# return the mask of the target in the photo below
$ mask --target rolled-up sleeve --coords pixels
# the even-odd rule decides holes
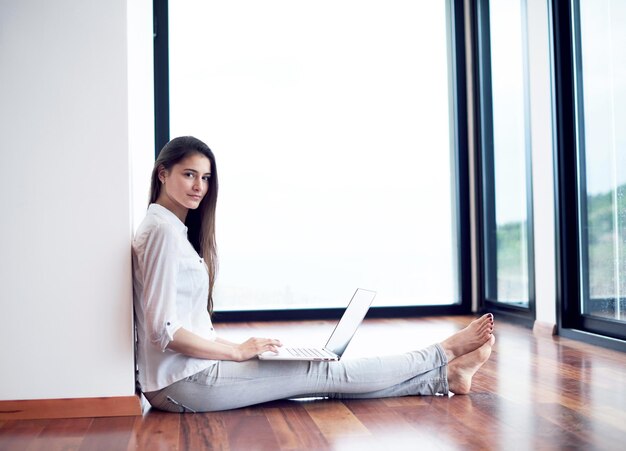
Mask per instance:
[[[173,339],[176,332],[182,325],[177,315],[176,292],[179,260],[171,257],[177,255],[180,238],[175,230],[166,224],[158,224],[146,238],[144,250],[141,261],[143,267],[143,305],[145,324],[150,342],[164,352],[168,345]]]

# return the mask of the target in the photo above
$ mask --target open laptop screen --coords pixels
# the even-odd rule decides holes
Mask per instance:
[[[354,294],[348,306],[339,322],[338,322],[324,349],[331,351],[340,356],[342,355],[351,339],[355,333],[370,307],[376,294],[375,292],[358,288]]]

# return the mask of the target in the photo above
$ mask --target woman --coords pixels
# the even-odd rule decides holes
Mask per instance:
[[[215,210],[218,191],[217,169],[213,153],[204,143],[192,136],[172,139],[160,152],[152,173],[150,203],[146,217],[138,229],[133,244],[133,276],[137,339],[138,384],[151,404],[158,409],[177,412],[226,410],[278,399],[312,396],[359,398],[456,393],[461,394],[469,392],[473,375],[488,358],[494,341],[492,315],[484,315],[441,343],[403,355],[332,362],[262,361],[255,358],[260,353],[277,350],[281,344],[277,339],[251,338],[243,343],[232,343],[217,336],[211,323],[212,297],[217,265],[215,238]]]

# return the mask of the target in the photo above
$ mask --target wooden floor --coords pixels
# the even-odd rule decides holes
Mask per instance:
[[[208,449],[254,450],[311,449],[356,450],[530,450],[553,449],[626,450],[626,354],[546,335],[533,335],[531,330],[499,321],[496,325],[497,342],[491,358],[475,378],[472,395],[449,397],[415,397],[372,400],[336,401],[323,400],[279,401],[245,409],[209,414],[171,414],[146,409],[143,417],[46,420],[0,421],[0,450],[114,450],[137,449],[197,450]],[[424,346],[444,338],[468,322],[469,317],[439,317],[419,319],[368,320],[358,332],[345,357],[389,353],[389,345],[400,351]],[[243,339],[251,335],[323,341],[332,327],[331,322],[316,321],[303,323],[249,323],[220,325],[221,336],[233,339]]]

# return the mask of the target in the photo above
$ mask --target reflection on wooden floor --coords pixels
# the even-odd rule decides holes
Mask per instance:
[[[147,409],[143,417],[48,420],[0,421],[0,450],[139,449],[198,450],[207,449],[257,450],[308,449],[361,450],[449,450],[491,449],[496,450],[580,449],[614,450],[626,449],[626,354],[608,350],[557,337],[535,335],[528,329],[498,321],[496,331],[497,341],[491,358],[475,378],[472,394],[466,396],[397,398],[373,400],[334,401],[325,400],[279,401],[241,410],[204,414],[170,414]],[[444,338],[467,323],[470,317],[438,317],[417,319],[368,320],[358,332],[345,357],[398,352],[424,346]],[[220,333],[227,338],[244,339],[251,335],[276,336],[283,339],[324,341],[333,324],[322,320],[303,323],[246,323],[220,325]]]

